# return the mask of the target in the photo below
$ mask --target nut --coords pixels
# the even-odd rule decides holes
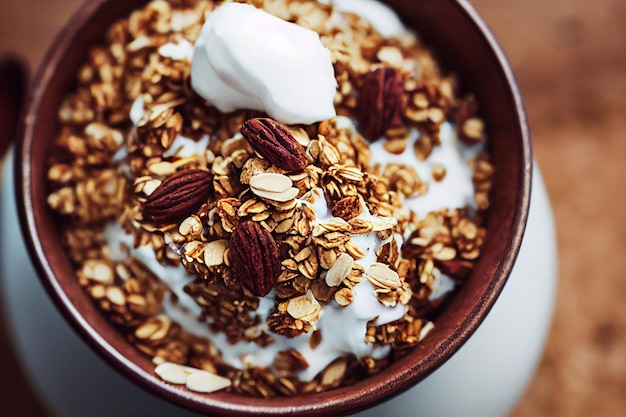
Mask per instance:
[[[218,391],[231,386],[231,381],[227,378],[218,375],[213,373],[202,370],[196,370],[187,377],[186,384],[186,388],[192,391],[207,393]]]
[[[269,118],[255,118],[245,121],[241,129],[241,132],[251,145],[253,149],[276,166],[288,172],[301,170],[308,165],[308,160],[303,148],[294,137],[290,130],[281,124],[274,120]]]
[[[231,386],[231,380],[221,376],[204,370],[181,365],[169,362],[165,362],[158,365],[155,369],[155,373],[165,381],[174,384],[185,384],[187,388],[192,391],[208,393],[218,391]]]
[[[287,307],[286,309],[288,314],[295,319],[309,323],[315,330],[315,324],[319,319],[321,314],[322,308],[320,304],[310,291],[307,294],[292,298],[287,302]]]
[[[336,260],[332,266],[327,272],[325,279],[327,285],[332,287],[338,286],[345,278],[347,278],[354,262],[354,258],[347,253],[343,253],[338,256]]]
[[[383,288],[392,289],[402,287],[402,282],[397,273],[388,266],[388,265],[380,263],[373,263],[365,272],[366,277],[375,288]]]
[[[388,67],[382,67],[368,73],[364,76],[362,89],[359,101],[359,130],[362,135],[371,142],[375,141],[385,134],[387,129],[401,126],[402,122],[404,85],[402,77],[398,70]]]
[[[247,221],[237,226],[230,238],[230,258],[234,277],[243,286],[249,289],[254,295],[262,297],[268,294],[276,282],[281,270],[279,251],[278,246],[271,234],[254,221]]]
[[[220,265],[224,263],[224,255],[228,246],[228,241],[224,239],[220,239],[207,243],[204,248],[204,262],[206,266],[215,266]]]
[[[253,193],[260,197],[274,201],[283,202],[287,202],[294,199],[299,192],[298,188],[292,186],[293,182],[288,176],[275,173],[261,173],[253,176],[250,180],[250,187]]]
[[[253,176],[250,180],[250,187],[258,190],[272,192],[276,193],[280,193],[287,190],[292,187],[293,183],[289,177],[285,175],[274,173],[261,173]]]
[[[213,174],[207,171],[199,170],[183,170],[177,172],[166,178],[156,190],[151,194],[143,205],[142,211],[144,219],[152,223],[161,225],[176,223],[181,221],[199,209],[201,205],[209,199],[213,193]]]

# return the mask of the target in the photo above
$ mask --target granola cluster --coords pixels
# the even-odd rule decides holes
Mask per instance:
[[[62,217],[63,242],[76,269],[79,283],[136,347],[158,364],[173,363],[227,377],[229,390],[259,396],[288,395],[317,392],[348,384],[379,370],[414,346],[431,330],[440,301],[430,299],[441,273],[461,284],[471,270],[486,236],[481,219],[489,204],[488,196],[493,170],[487,154],[481,153],[471,161],[477,209],[439,210],[422,218],[402,206],[405,199],[428,194],[428,184],[410,164],[371,164],[370,143],[380,139],[389,154],[400,154],[413,145],[416,159],[424,161],[440,143],[440,128],[446,121],[455,124],[459,138],[469,145],[484,141],[484,126],[471,96],[459,97],[455,77],[443,74],[431,52],[411,33],[398,38],[383,38],[366,21],[347,13],[341,28],[331,25],[332,5],[302,0],[252,0],[247,2],[281,18],[317,31],[331,54],[337,82],[335,105],[338,115],[358,121],[359,131],[335,118],[310,125],[285,126],[259,112],[241,110],[225,115],[199,98],[190,87],[190,62],[164,53],[164,45],[196,41],[205,18],[220,3],[207,0],[155,0],[111,25],[102,44],[93,46],[59,112],[60,126],[49,160],[50,207]],[[355,299],[354,287],[364,280],[374,288],[377,301],[384,306],[407,306],[403,318],[386,324],[368,323],[366,341],[376,346],[391,346],[391,353],[384,358],[340,356],[309,382],[297,377],[309,363],[295,348],[278,352],[271,367],[247,367],[241,370],[225,362],[211,340],[193,334],[163,312],[163,302],[177,303],[176,297],[157,274],[131,255],[132,248],[150,247],[159,263],[172,267],[181,266],[195,278],[183,289],[201,308],[200,320],[212,331],[224,333],[229,343],[246,342],[269,347],[277,337],[293,338],[307,333],[312,350],[330,335],[317,327],[325,306],[348,307]],[[108,243],[104,228],[115,221],[133,238],[122,261]],[[256,314],[262,299],[270,293],[275,303],[267,317]],[[447,167],[437,163],[432,170],[432,180],[443,181]],[[196,144],[199,152],[186,152],[177,140],[181,136]],[[379,244],[372,255],[359,242],[368,236]],[[143,114],[133,124],[128,115],[139,102]],[[420,138],[411,145],[411,130],[419,130]],[[181,369],[168,368],[166,375],[180,375]],[[364,266],[358,261],[373,255],[373,262]],[[322,216],[320,205],[330,212]]]

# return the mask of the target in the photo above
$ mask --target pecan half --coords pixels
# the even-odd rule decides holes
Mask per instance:
[[[303,148],[296,140],[290,130],[278,122],[270,118],[252,118],[243,123],[241,132],[251,145],[253,149],[276,166],[288,172],[298,171],[304,168],[308,165],[308,160]]]
[[[358,130],[365,138],[371,142],[375,141],[385,134],[388,129],[402,126],[402,113],[404,89],[403,77],[398,70],[388,67],[382,67],[368,73],[364,77],[358,103]]]
[[[150,222],[158,225],[171,224],[181,221],[198,210],[203,203],[207,202],[213,193],[213,174],[207,171],[189,169],[176,172],[165,179],[157,189],[151,194],[143,205],[142,212],[144,219]]]
[[[247,288],[255,295],[261,297],[267,295],[274,286],[281,271],[280,259],[278,246],[271,234],[254,221],[246,221],[237,226],[230,238],[230,259],[234,278],[243,286]]]

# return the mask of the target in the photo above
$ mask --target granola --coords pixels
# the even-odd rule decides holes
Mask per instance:
[[[485,148],[486,130],[473,97],[458,95],[456,76],[444,73],[430,50],[408,30],[390,32],[330,2],[303,0],[240,0],[277,17],[316,32],[328,52],[336,86],[332,103],[337,115],[312,123],[282,123],[261,110],[246,108],[223,112],[199,96],[191,86],[193,50],[207,19],[226,2],[207,0],[153,0],[110,26],[102,43],[93,46],[76,76],[76,85],[59,108],[59,128],[48,163],[49,205],[64,221],[60,223],[63,243],[75,267],[78,282],[129,340],[155,363],[155,373],[165,380],[203,393],[223,389],[263,397],[318,392],[350,384],[383,368],[416,346],[436,324],[439,307],[469,275],[486,237],[483,221],[494,171]],[[360,348],[334,350],[328,346],[342,343]],[[345,332],[340,325],[357,330]]]

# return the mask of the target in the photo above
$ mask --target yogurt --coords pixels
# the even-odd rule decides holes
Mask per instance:
[[[388,38],[396,36],[400,36],[406,33],[406,29],[394,11],[388,6],[376,0],[333,0],[333,4],[337,11],[353,13],[359,16],[364,20],[371,24],[376,31],[384,37]]]
[[[285,124],[309,124],[333,117],[335,113],[333,102],[336,86],[330,51],[323,46],[316,32],[275,17],[264,11],[247,4],[226,2],[209,15],[195,44],[191,72],[191,84],[195,91],[222,112],[229,112],[240,109],[250,109],[264,111],[273,118]]]

